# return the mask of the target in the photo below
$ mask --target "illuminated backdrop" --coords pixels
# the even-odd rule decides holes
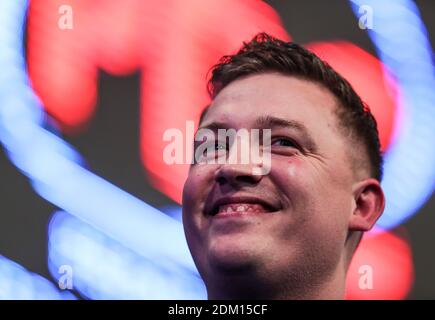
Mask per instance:
[[[69,264],[74,271],[74,286],[83,296],[91,298],[205,298],[204,288],[188,252],[179,218],[181,188],[187,173],[187,165],[166,165],[162,158],[164,143],[161,138],[166,128],[178,128],[184,131],[186,120],[196,119],[208,100],[205,91],[205,74],[220,56],[236,51],[241,43],[262,30],[284,39],[291,40],[291,31],[284,28],[278,14],[266,3],[259,1],[122,1],[69,1],[31,0],[27,28],[27,59],[30,84],[27,79],[23,54],[21,30],[26,1],[1,1],[0,54],[0,93],[1,105],[0,138],[11,161],[26,176],[39,195],[64,211],[54,214],[48,229],[48,264],[52,277],[60,279],[59,267]],[[346,40],[309,42],[305,44],[345,76],[369,105],[378,121],[382,146],[386,154],[385,179],[383,183],[388,201],[386,212],[379,222],[377,230],[365,238],[355,257],[348,275],[347,297],[351,299],[370,298],[405,298],[411,288],[414,275],[411,250],[406,238],[387,231],[417,212],[433,191],[435,150],[434,145],[434,76],[430,46],[416,6],[410,1],[398,1],[387,7],[380,1],[364,1],[376,12],[370,36],[380,59]],[[137,146],[145,173],[153,188],[174,201],[173,206],[158,210],[93,172],[85,155],[81,155],[72,144],[65,141],[81,135],[92,127],[99,98],[98,82],[102,71],[117,76],[124,76],[140,70],[140,93],[139,142]],[[374,266],[376,288],[364,292],[357,286],[363,265]],[[61,6],[67,4],[73,8],[74,26],[72,30],[64,30],[58,27]],[[352,0],[357,22],[361,2]],[[120,141],[130,137],[119,132]],[[124,113],[122,100],[118,112]]]

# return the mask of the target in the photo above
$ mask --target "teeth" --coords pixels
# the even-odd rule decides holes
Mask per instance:
[[[262,205],[258,204],[252,204],[249,203],[245,204],[233,204],[221,205],[219,208],[218,213],[232,213],[236,212],[240,213],[247,212],[259,213],[263,212],[267,212],[267,211]]]
[[[244,205],[241,205],[237,206],[237,207],[236,211],[239,212],[246,211],[246,207]]]

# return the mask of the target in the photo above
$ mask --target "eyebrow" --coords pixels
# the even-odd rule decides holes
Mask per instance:
[[[254,123],[254,128],[262,129],[283,128],[291,129],[300,132],[308,150],[315,153],[318,149],[317,145],[314,140],[306,126],[302,123],[298,121],[294,120],[288,120],[281,118],[273,116],[268,115],[266,116],[262,116],[256,119]],[[197,129],[209,129],[213,131],[217,131],[219,129],[229,129],[233,128],[227,123],[215,121],[205,125]]]

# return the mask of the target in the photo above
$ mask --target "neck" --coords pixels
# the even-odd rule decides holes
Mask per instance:
[[[286,275],[284,278],[281,273],[279,278],[267,276],[263,277],[247,272],[241,272],[238,274],[222,274],[218,276],[214,273],[213,281],[207,283],[207,287],[208,299],[213,300],[255,299],[270,300],[339,300],[344,299],[346,270],[342,263],[339,263],[336,269],[327,278],[311,277],[308,275]]]

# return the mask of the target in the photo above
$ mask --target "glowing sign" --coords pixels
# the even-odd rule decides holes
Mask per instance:
[[[59,267],[66,264],[74,270],[74,288],[87,297],[93,299],[206,299],[206,292],[204,286],[198,275],[196,281],[192,281],[192,275],[172,264],[166,264],[161,260],[151,261],[123,246],[96,229],[74,217],[64,212],[58,212],[53,217],[50,223],[49,234],[49,265],[52,275],[57,278],[59,277]]]
[[[207,99],[204,88],[204,77],[208,69],[221,55],[233,52],[247,39],[261,29],[284,39],[290,39],[282,27],[276,14],[266,3],[224,0],[213,5],[199,1],[183,2],[131,1],[122,4],[112,0],[105,2],[104,7],[89,14],[90,8],[97,9],[99,5],[88,1],[62,1],[74,10],[74,27],[70,31],[57,28],[59,1],[42,0],[32,2],[30,7],[28,54],[30,74],[34,88],[41,98],[47,111],[55,116],[66,130],[76,129],[91,119],[94,111],[96,94],[97,67],[116,75],[128,74],[138,68],[143,71],[141,86],[141,140],[142,160],[155,187],[179,203],[181,199],[181,187],[187,175],[187,165],[166,165],[162,159],[164,144],[161,138],[166,128],[185,128],[185,120],[196,119]],[[379,124],[381,143],[386,155],[384,188],[388,199],[386,212],[377,224],[384,228],[391,228],[413,214],[432,193],[435,173],[427,157],[434,159],[433,137],[434,133],[428,125],[434,116],[429,107],[432,100],[430,88],[433,77],[430,71],[434,69],[427,56],[430,51],[421,21],[416,19],[417,8],[406,0],[394,4],[404,27],[382,28],[389,16],[387,7],[380,3],[365,4],[364,8],[376,8],[371,34],[390,33],[381,38],[373,36],[374,42],[380,48],[380,55],[389,67],[389,71],[375,58],[350,43],[342,42],[329,43],[321,42],[307,45],[347,78],[371,108]],[[413,154],[426,154],[419,165],[407,161],[410,139],[418,136],[422,150]],[[406,48],[415,47],[412,58],[393,64],[391,58],[403,51],[393,42],[384,39],[402,39],[399,44]],[[415,81],[396,84],[396,73],[406,69],[417,75]],[[425,92],[415,106],[413,93],[405,100],[409,87]],[[413,176],[416,169],[419,176],[412,188],[408,188],[409,183],[414,184],[408,177]],[[218,17],[224,15],[231,22],[223,25]],[[423,46],[402,43],[416,40]],[[411,32],[407,40],[397,34]],[[363,3],[354,1],[357,12]],[[228,14],[244,18],[231,20]],[[417,28],[409,28],[408,21]],[[407,179],[400,184],[394,182]],[[230,6],[232,11],[225,11]]]
[[[76,299],[74,295],[67,291],[60,291],[49,281],[38,275],[30,272],[26,270],[21,266],[0,255],[0,300],[61,300],[74,300]]]
[[[275,13],[263,2],[219,0],[211,9],[201,1],[184,2],[171,1],[168,24],[162,23],[161,16],[148,14],[152,8],[166,14],[168,8],[156,1],[131,1],[122,5],[149,17],[147,26],[141,34],[148,41],[138,42],[125,23],[114,37],[98,33],[99,18],[92,22],[97,27],[90,32],[88,23],[76,23],[79,32],[57,38],[49,24],[52,11],[46,9],[60,2],[50,0],[32,1],[29,26],[29,67],[34,85],[50,113],[54,114],[65,127],[82,124],[92,116],[95,97],[96,68],[100,66],[116,74],[128,73],[139,65],[145,69],[142,84],[142,158],[157,187],[173,198],[179,200],[181,186],[186,173],[185,168],[164,166],[161,158],[163,145],[159,138],[165,128],[183,128],[185,120],[193,118],[201,111],[197,107],[206,104],[205,94],[197,94],[196,90],[204,89],[204,75],[207,68],[223,54],[232,52],[260,29],[282,38],[286,36]],[[0,2],[0,64],[2,71],[0,78],[0,139],[13,163],[29,177],[36,191],[43,197],[59,207],[93,225],[150,260],[173,262],[190,274],[192,281],[199,281],[184,239],[181,224],[135,198],[80,166],[80,155],[60,138],[44,128],[46,124],[39,102],[28,83],[22,51],[22,39],[26,0],[4,1]],[[433,120],[435,113],[432,107],[435,103],[433,69],[430,59],[430,48],[415,6],[409,0],[394,3],[400,15],[394,17],[394,25],[415,25],[411,30],[379,27],[373,36],[382,58],[398,81],[404,115],[393,119],[396,123],[393,143],[388,150],[384,186],[387,196],[387,210],[380,223],[386,227],[394,226],[415,211],[432,192],[435,172],[433,166],[435,157]],[[389,22],[391,6],[387,8],[380,2],[370,1],[380,20],[373,23],[375,27]],[[81,0],[71,4],[84,14],[95,10],[83,10],[90,2]],[[116,11],[115,1],[107,1],[108,10],[115,10],[121,21],[130,14]],[[91,42],[101,44],[104,37],[108,45],[105,50],[95,49]],[[410,59],[403,52],[402,47],[414,48]],[[73,106],[68,100],[62,105],[65,96],[78,99]],[[221,17],[225,14],[228,30],[222,29]],[[136,58],[135,46],[140,46],[142,55]],[[188,65],[194,55],[198,65]],[[228,5],[235,17],[228,17]],[[86,20],[92,16],[79,16],[75,18]],[[417,40],[420,45],[414,46],[408,42]],[[260,23],[254,26],[250,23],[253,18]],[[173,56],[173,47],[177,48],[176,60]],[[398,32],[410,32],[405,38]],[[117,42],[117,38],[126,39],[126,43]],[[157,32],[152,26],[159,26],[161,32]],[[394,111],[391,107],[387,112],[393,116]],[[388,144],[390,136],[387,132],[385,140]],[[55,92],[51,96],[47,88]],[[178,113],[172,112],[175,105]],[[411,144],[414,150],[407,151]]]
[[[412,253],[408,242],[403,238],[388,232],[375,232],[370,234],[366,234],[363,239],[354,256],[347,275],[346,286],[346,298],[351,300],[356,299],[389,299],[393,300],[400,299],[405,299],[411,290],[414,278],[414,270],[412,260]]]
[[[359,6],[364,5],[374,9],[373,23],[374,29],[369,30],[369,34],[377,49],[379,55],[391,73],[397,80],[401,95],[400,104],[403,114],[396,118],[396,123],[395,141],[386,154],[384,173],[385,177],[382,185],[387,198],[385,211],[378,222],[381,227],[386,228],[394,227],[415,213],[427,200],[432,194],[435,184],[435,117],[435,93],[433,89],[435,85],[434,68],[432,60],[432,49],[429,43],[426,30],[420,18],[417,6],[413,1],[405,0],[394,1],[352,0],[354,10],[357,15]]]
[[[82,0],[40,0],[30,2],[28,32],[28,52],[29,72],[35,92],[40,96],[47,111],[63,125],[64,131],[75,130],[91,120],[95,106],[97,79],[97,67],[116,75],[122,75],[138,69],[142,70],[141,89],[141,117],[140,142],[141,158],[149,176],[155,187],[181,204],[181,187],[186,177],[188,165],[167,165],[161,160],[165,144],[161,138],[166,128],[184,128],[186,119],[194,120],[208,100],[204,79],[208,69],[222,56],[238,49],[242,41],[248,40],[262,29],[280,38],[289,39],[275,11],[263,1],[236,0],[206,1],[198,0],[188,1],[132,0],[126,1],[108,0],[101,2]],[[61,4],[71,6],[74,14],[74,26],[72,30],[62,30],[56,27],[59,18],[58,9]]]
[[[99,228],[128,247],[149,258],[167,259],[188,270],[196,270],[188,250],[181,224],[80,166],[80,156],[67,144],[57,136],[44,128],[44,114],[35,95],[28,85],[24,65],[20,37],[24,20],[26,1],[0,1],[0,20],[5,25],[0,30],[0,45],[4,47],[0,52],[0,64],[7,77],[0,84],[0,138],[14,164],[29,177],[34,188],[40,195],[52,203]]]

